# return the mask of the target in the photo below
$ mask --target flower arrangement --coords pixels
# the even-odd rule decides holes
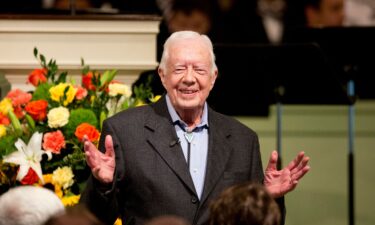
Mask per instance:
[[[4,99],[0,101],[0,194],[6,191],[11,187],[19,185],[39,185],[51,188],[62,200],[66,206],[73,205],[78,202],[80,194],[90,173],[84,157],[82,138],[85,134],[93,143],[98,143],[102,123],[104,119],[122,110],[148,103],[157,100],[147,85],[136,87],[133,95],[129,86],[114,80],[117,70],[108,70],[102,73],[92,70],[81,59],[82,73],[81,84],[77,84],[73,79],[69,77],[66,71],[60,72],[56,61],[51,59],[47,62],[46,58],[34,47],[34,55],[40,64],[41,68],[35,69],[29,74],[27,82],[34,86],[35,90],[30,93],[17,89],[11,90]]]

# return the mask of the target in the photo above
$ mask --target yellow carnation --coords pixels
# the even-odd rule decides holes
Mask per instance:
[[[49,91],[51,95],[51,99],[58,102],[63,99],[65,90],[68,88],[68,89],[65,94],[66,96],[66,97],[63,102],[64,107],[65,106],[72,102],[74,99],[77,91],[73,86],[73,85],[65,83],[62,83],[50,88]]]
[[[130,97],[132,93],[130,87],[127,85],[119,83],[112,83],[108,85],[109,91],[109,95],[114,97],[115,96],[119,95],[123,95],[128,98]]]
[[[0,138],[6,135],[6,129],[5,125],[1,124],[0,125]]]
[[[62,187],[64,189],[66,189],[73,185],[74,181],[73,179],[74,177],[73,171],[72,171],[71,167],[64,166],[63,168],[59,167],[55,170],[54,171],[52,177],[53,183],[58,185]]]
[[[65,196],[61,199],[63,204],[65,207],[69,206],[73,206],[77,204],[78,204],[80,197],[80,195],[72,195],[70,196]]]
[[[11,109],[13,111],[12,103],[11,99],[7,98],[4,98],[0,103],[0,113],[2,113],[4,115],[8,115],[8,113]]]
[[[56,128],[65,126],[68,123],[70,114],[68,109],[64,107],[60,106],[61,107],[54,108],[49,111],[47,115],[48,121],[48,126],[52,128]]]

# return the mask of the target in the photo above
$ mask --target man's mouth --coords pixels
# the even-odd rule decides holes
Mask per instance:
[[[195,90],[178,90],[183,94],[193,94],[199,91]]]

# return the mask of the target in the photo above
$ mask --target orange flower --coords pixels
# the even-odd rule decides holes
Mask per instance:
[[[94,84],[92,83],[92,79],[94,76],[94,74],[95,73],[91,72],[86,73],[88,74],[82,75],[82,85],[88,90],[95,90],[96,88]],[[97,74],[95,74],[96,77],[99,77],[99,75]]]
[[[26,111],[30,114],[33,119],[37,121],[41,121],[45,119],[47,114],[47,110],[48,102],[45,100],[35,100],[37,101],[32,101],[27,104],[25,108]]]
[[[78,126],[77,127],[75,131],[75,135],[81,142],[85,134],[86,136],[87,134],[88,139],[93,142],[97,141],[99,138],[100,134],[98,130],[95,127],[88,123],[83,123]]]
[[[62,132],[59,130],[58,130],[54,132],[49,132],[44,134],[43,141],[43,149],[46,149],[44,150],[49,151],[56,154],[60,154],[62,148],[65,148],[65,139]]]
[[[47,70],[44,68],[40,69],[36,69],[31,72],[28,77],[28,83],[30,83],[34,86],[38,86],[39,84],[44,83],[47,81],[46,74],[47,74]]]
[[[6,126],[10,124],[10,119],[6,116],[0,112],[0,124],[2,124]]]

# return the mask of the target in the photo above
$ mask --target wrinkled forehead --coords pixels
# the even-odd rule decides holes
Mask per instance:
[[[177,40],[171,43],[168,50],[169,51],[168,64],[183,63],[196,63],[205,64],[211,66],[212,64],[210,54],[210,49],[208,45],[199,39],[184,39],[182,40]]]

